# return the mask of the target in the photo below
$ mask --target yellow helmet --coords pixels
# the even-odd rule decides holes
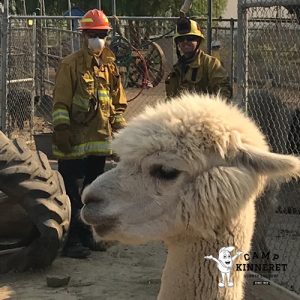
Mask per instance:
[[[189,18],[183,17],[185,18],[181,18],[177,21],[176,32],[176,33],[174,37],[175,43],[176,41],[176,39],[182,36],[196,36],[202,39],[204,39],[205,38],[203,33],[202,32],[199,25],[196,21],[188,19]]]

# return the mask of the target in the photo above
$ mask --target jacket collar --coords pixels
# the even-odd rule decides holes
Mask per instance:
[[[201,64],[201,59],[204,54],[205,53],[201,50],[199,50],[199,51],[195,56],[194,60],[190,63],[187,65],[191,68],[198,68]],[[177,69],[180,69],[180,64],[178,61],[175,66],[176,66]]]

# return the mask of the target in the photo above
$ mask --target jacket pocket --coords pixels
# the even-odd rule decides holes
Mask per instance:
[[[80,95],[76,94],[75,94],[73,98],[72,106],[71,108],[71,112],[72,120],[76,123],[82,124],[86,124],[90,121],[96,116],[97,112],[97,105],[98,107],[97,100],[92,95],[89,99],[89,97],[84,97]]]
[[[106,138],[111,136],[111,126],[109,120],[109,118],[102,112],[104,111],[100,111],[99,114],[100,114],[99,119],[98,129],[97,131],[99,135],[100,139]]]
[[[88,72],[87,72],[83,74],[81,78],[81,85],[83,93],[89,95],[93,95],[95,92],[95,81],[92,75]]]

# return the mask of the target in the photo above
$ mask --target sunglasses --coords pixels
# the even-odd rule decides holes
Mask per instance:
[[[97,37],[101,39],[102,39],[106,38],[108,34],[107,32],[100,31],[98,32],[86,32],[86,35],[90,38],[97,38]]]
[[[186,42],[196,41],[198,40],[197,37],[190,35],[186,35],[188,36],[180,36],[176,38],[176,42],[180,43],[181,42],[188,41]]]

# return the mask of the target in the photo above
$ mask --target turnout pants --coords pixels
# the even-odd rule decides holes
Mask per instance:
[[[91,230],[90,232],[89,226],[85,225],[80,219],[80,210],[83,205],[81,201],[81,194],[84,188],[88,185],[104,172],[106,156],[89,156],[83,159],[58,160],[58,170],[62,176],[65,184],[66,192],[70,199],[71,203],[71,221],[69,231],[68,239],[66,245],[66,247],[73,244],[80,243],[89,235],[91,235]]]

